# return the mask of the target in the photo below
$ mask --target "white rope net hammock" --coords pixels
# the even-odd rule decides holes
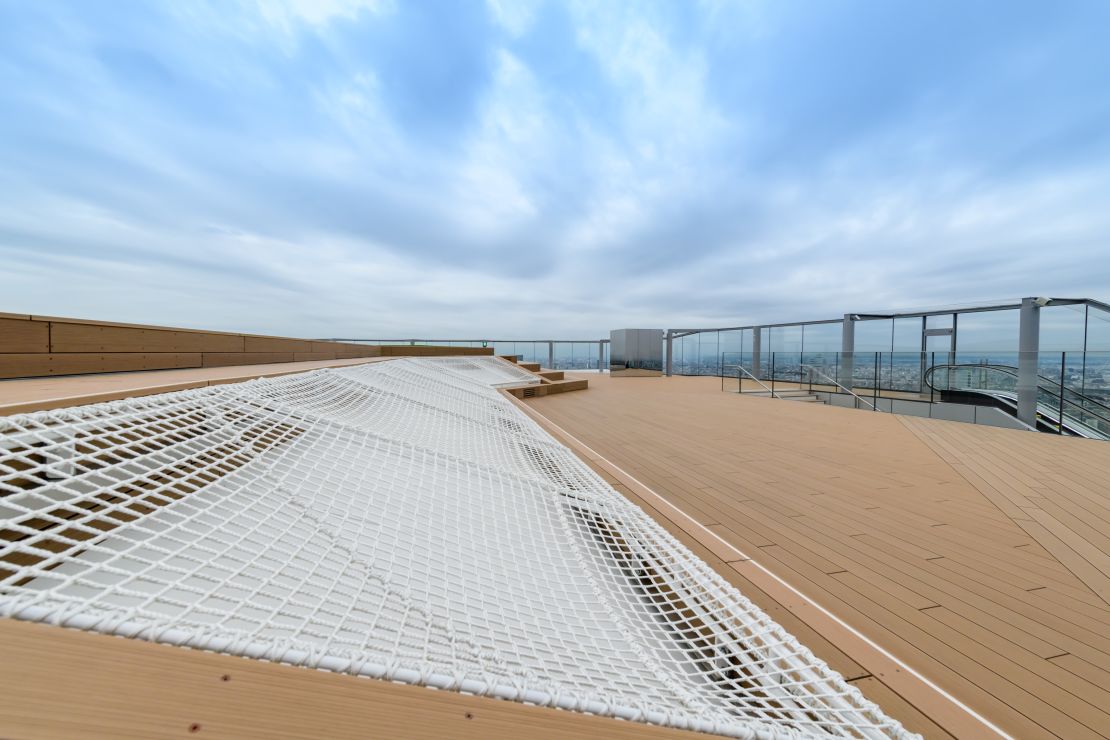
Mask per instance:
[[[493,357],[394,360],[0,419],[0,615],[137,638],[740,737],[908,737],[905,731],[501,395],[494,386],[535,381],[536,377]]]

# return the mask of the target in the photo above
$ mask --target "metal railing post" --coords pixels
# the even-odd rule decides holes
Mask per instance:
[[[1058,420],[1058,434],[1063,435],[1064,431],[1064,406],[1065,402],[1064,398],[1066,377],[1066,352],[1061,352],[1060,386]]]
[[[930,371],[935,380],[935,351],[931,353],[930,360]],[[930,404],[934,403],[934,387],[932,383],[929,384],[930,392]]]
[[[771,390],[772,398],[774,397],[775,379],[775,354],[773,351],[771,354],[771,364],[770,368],[771,372]]]
[[[873,410],[877,410],[877,401],[879,393],[878,393],[880,353],[876,352],[874,358],[873,401]]]
[[[758,379],[762,379],[761,330],[760,326],[752,328],[752,373],[754,378]]]
[[[668,329],[665,335],[665,376],[670,377],[673,375],[673,348],[674,330]]]

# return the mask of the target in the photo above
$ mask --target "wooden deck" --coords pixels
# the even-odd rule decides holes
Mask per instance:
[[[492,738],[572,740],[585,737],[612,738],[622,740],[697,740],[705,735],[645,724],[306,668],[8,619],[0,619],[0,692],[0,738],[83,738],[186,738],[292,740],[307,738],[349,739],[382,738],[485,740]]]
[[[1016,738],[1092,738],[1110,735],[1110,443],[722,393],[718,378],[616,378],[590,374],[590,391],[521,402],[609,479],[886,710],[928,737],[988,737],[994,734],[976,715]]]

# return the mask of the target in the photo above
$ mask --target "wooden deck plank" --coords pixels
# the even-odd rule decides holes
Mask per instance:
[[[0,644],[5,659],[0,660],[0,734],[7,738],[257,738],[262,739],[402,737],[416,739],[559,738],[569,740],[586,737],[695,739],[704,735],[645,724],[331,672],[9,619],[0,619]]]
[[[902,722],[906,729],[917,733],[930,740],[947,740],[954,737],[927,717],[919,712],[903,698],[891,690],[878,679],[868,676],[850,682],[879,704],[902,717]]]
[[[701,543],[719,537],[756,559],[726,564],[707,549],[716,568],[728,567],[743,575],[762,567],[782,578],[1008,732],[1021,737],[1095,737],[1108,734],[1110,694],[1103,688],[1110,659],[1110,606],[1096,593],[1110,586],[1110,525],[1110,445],[1048,435],[723,394],[713,378],[640,379],[638,383],[591,375],[591,393],[527,402],[530,406],[665,499],[711,527],[685,526],[684,535]],[[840,650],[827,625],[779,593],[769,601],[765,592],[760,605],[774,613],[792,615],[795,625]],[[889,686],[880,675],[857,681],[873,685],[876,696]],[[673,513],[655,508],[648,512],[665,524]],[[712,548],[728,558],[726,546]]]
[[[778,562],[766,564],[802,591],[845,618],[904,661],[924,672],[944,688],[989,715],[1017,737],[1048,737],[1056,734],[1048,728],[1059,727],[1066,737],[1091,735],[1085,726],[1061,713],[1029,691],[1001,677],[989,667],[977,661],[971,644],[939,632],[939,623],[924,618],[921,611],[907,607],[884,595],[872,598],[832,579],[817,583],[793,568],[788,555],[780,552]]]
[[[1006,434],[1002,430],[970,431],[952,423],[929,425],[905,418],[904,423],[929,445],[944,450],[969,472],[968,479],[1103,600],[1110,604],[1110,558],[1101,539],[1089,543],[1084,528],[1074,526],[1068,506],[1070,500],[1089,513],[1110,509],[1109,497],[1086,484],[1098,480],[1098,471],[1103,470],[1103,481],[1110,462],[1104,444],[1087,440],[1066,440],[1048,435]],[[1107,529],[1106,521],[1097,513],[1092,515],[1093,527]],[[1047,499],[1053,503],[1048,512],[1037,504]],[[1085,482],[1071,485],[1077,476]]]

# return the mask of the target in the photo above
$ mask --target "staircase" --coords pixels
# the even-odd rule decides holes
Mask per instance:
[[[773,395],[770,391],[744,391],[741,395],[757,396],[762,397],[772,397],[783,400],[795,401],[811,403],[827,403],[815,394],[802,390],[787,390],[785,391],[775,391]]]
[[[530,398],[571,391],[584,390],[588,388],[588,381],[584,379],[566,379],[563,371],[549,370],[543,370],[539,363],[531,362],[519,362],[516,356],[498,356],[503,360],[514,364],[523,369],[536,375],[540,378],[540,385],[535,385],[504,389],[518,398]]]

